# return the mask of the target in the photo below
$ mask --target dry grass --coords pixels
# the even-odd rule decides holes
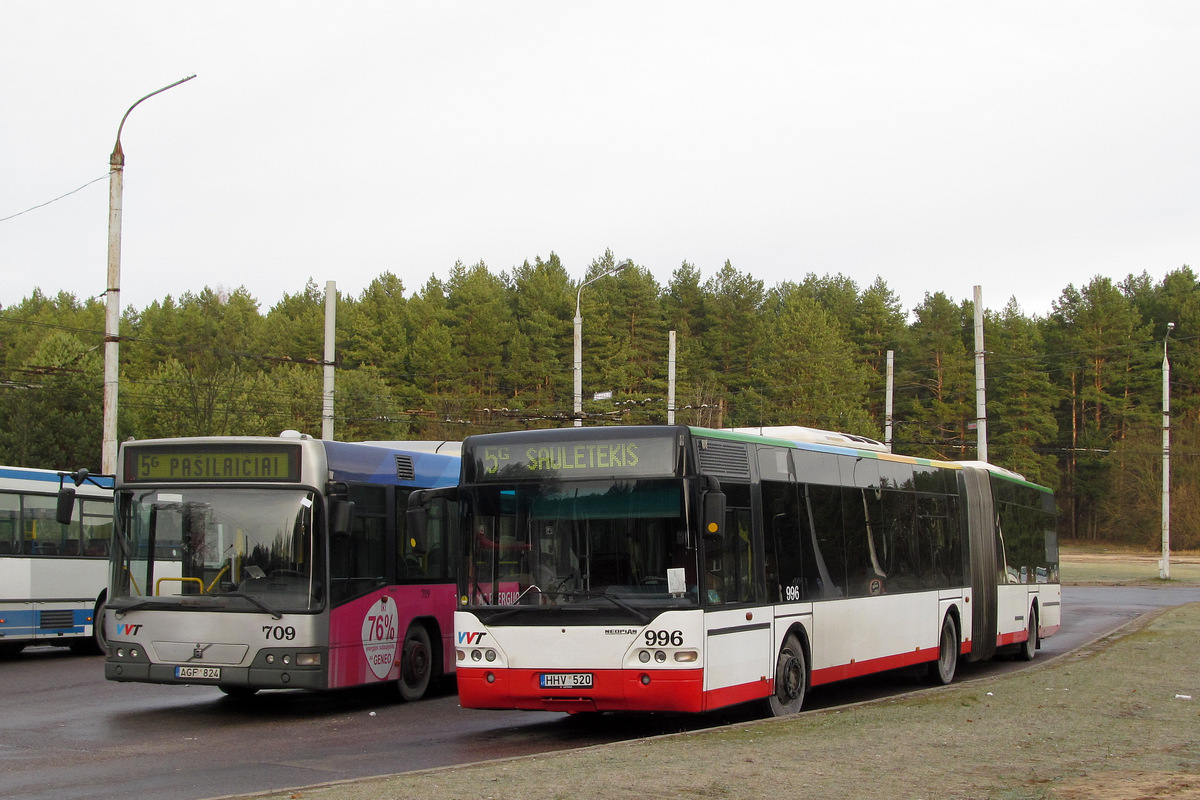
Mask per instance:
[[[381,800],[385,798],[436,798],[440,800],[606,800],[670,798],[802,798],[1050,800],[1130,800],[1159,797],[1200,799],[1200,603],[1146,617],[1081,651],[1011,674],[849,707],[805,713],[798,716],[564,752],[259,795],[260,800]],[[1064,552],[1063,580],[1115,583],[1157,581],[1157,564],[1148,578],[1140,560]],[[1173,564],[1172,574],[1187,573],[1200,564]]]
[[[1064,584],[1111,585],[1138,584],[1154,585],[1163,584],[1200,584],[1200,555],[1193,551],[1171,554],[1170,581],[1162,581],[1159,577],[1160,554],[1103,547],[1064,546],[1061,550],[1060,577]]]

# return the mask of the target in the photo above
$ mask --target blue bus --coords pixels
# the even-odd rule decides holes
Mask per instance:
[[[103,641],[103,628],[97,624],[105,601],[112,534],[113,478],[22,467],[0,467],[0,655],[11,656],[32,645],[65,645],[80,653],[98,653]],[[67,483],[62,495],[72,511],[70,523],[58,522],[58,496]],[[72,475],[80,480],[76,487]]]

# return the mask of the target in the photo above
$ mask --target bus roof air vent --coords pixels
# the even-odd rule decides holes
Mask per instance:
[[[740,442],[733,442],[714,439],[700,439],[699,456],[700,464],[704,473],[718,477],[746,481],[750,480],[750,466],[747,445]]]
[[[396,475],[399,480],[415,480],[415,471],[413,459],[410,455],[395,454],[396,466]]]

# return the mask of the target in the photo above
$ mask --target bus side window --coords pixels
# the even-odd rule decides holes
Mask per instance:
[[[875,540],[879,539],[880,517],[880,501],[878,493],[873,489],[843,487],[841,491],[842,496],[848,596],[865,596],[883,593],[886,574],[880,565]]]
[[[915,511],[915,498],[911,491],[885,490],[882,495],[882,505],[884,512],[886,540],[891,547],[888,592],[916,591],[923,588],[918,574],[919,550],[916,534]]]
[[[330,602],[337,604],[364,594],[385,582],[385,541],[386,505],[384,491],[381,487],[351,486],[349,496],[354,504],[355,513],[350,534],[331,536],[330,580]]]
[[[20,502],[19,495],[4,493],[0,495],[0,554],[16,554],[20,552],[21,534],[20,521]]]
[[[749,485],[726,483],[721,485],[727,497],[725,526],[719,552],[710,547],[706,558],[708,562],[708,585],[710,602],[725,603],[749,602],[755,599],[755,591],[753,550],[750,533],[752,529]]]
[[[841,491],[840,487],[811,484],[806,486],[808,516],[812,527],[811,538],[815,542],[814,559],[824,564],[829,579],[821,588],[820,598],[830,598],[846,596],[846,558],[842,514]]]
[[[761,485],[764,512],[765,554],[768,566],[766,580],[767,599],[773,602],[786,602],[800,600],[806,578],[800,538],[800,509],[797,492],[797,485],[782,481],[764,481]]]

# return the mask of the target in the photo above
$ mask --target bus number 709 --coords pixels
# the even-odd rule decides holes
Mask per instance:
[[[290,641],[296,639],[296,629],[292,626],[262,626],[265,640]]]

